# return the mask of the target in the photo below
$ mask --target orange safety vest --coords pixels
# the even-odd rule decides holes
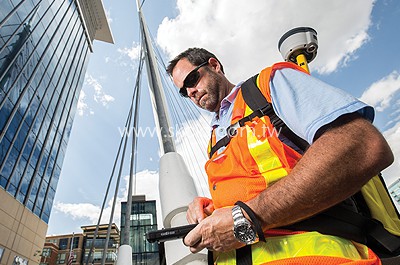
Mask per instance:
[[[271,123],[269,117],[265,116],[261,118],[257,117],[238,128],[236,134],[222,152],[215,152],[207,162],[205,167],[208,177],[210,191],[215,208],[231,206],[238,200],[247,201],[252,199],[275,182],[289,174],[301,157],[303,156],[281,141],[276,130]],[[259,242],[252,245],[253,259],[253,264],[380,264],[379,258],[370,250],[363,245],[334,236],[328,236],[314,232],[279,231],[279,236],[275,236],[272,244],[271,235],[276,234],[273,230],[265,231],[267,242]],[[276,70],[286,67],[293,68],[304,72],[303,69],[292,63],[278,63],[272,67],[262,70],[258,78],[258,86],[268,102],[271,102],[269,83],[271,78]],[[235,99],[231,122],[232,125],[245,116],[249,115],[252,111],[244,100],[240,90]],[[235,264],[235,256],[234,252],[214,254],[216,264]],[[328,244],[321,253],[317,247],[309,247],[300,254],[295,244],[316,246],[323,244]],[[209,146],[209,151],[216,142],[214,131]],[[344,245],[348,246],[351,250],[342,251]]]

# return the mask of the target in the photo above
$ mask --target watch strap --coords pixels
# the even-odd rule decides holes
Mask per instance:
[[[266,242],[266,240],[261,226],[259,221],[256,216],[253,210],[247,205],[243,202],[242,201],[238,201],[234,204],[236,205],[243,209],[248,215],[253,223],[256,230],[256,232],[260,241]]]
[[[232,209],[232,215],[234,223],[234,232],[235,236],[239,241],[244,243],[247,245],[251,244],[255,242],[257,238],[257,233],[255,229],[254,224],[244,216],[241,206],[235,205]]]
[[[239,205],[235,205],[232,209],[232,215],[235,227],[237,224],[238,226],[239,221],[243,218],[245,218],[242,212],[242,210],[240,206]]]

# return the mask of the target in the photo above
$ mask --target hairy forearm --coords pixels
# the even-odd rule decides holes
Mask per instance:
[[[265,228],[268,229],[287,225],[311,216],[328,208],[344,200],[359,190],[368,180],[390,164],[393,160],[393,156],[388,145],[379,132],[367,121],[358,117],[355,113],[340,118],[314,142],[288,176],[269,187],[257,197],[248,202],[249,206],[253,209]]]

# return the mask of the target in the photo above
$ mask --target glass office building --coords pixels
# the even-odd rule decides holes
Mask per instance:
[[[400,210],[400,179],[397,179],[396,181],[391,184],[388,188],[390,195],[391,195],[395,205],[399,212]]]
[[[132,248],[132,264],[154,265],[163,264],[164,256],[162,245],[160,248],[157,243],[149,243],[146,239],[146,232],[157,229],[156,201],[152,200],[146,201],[144,196],[133,196],[131,214],[129,227],[130,231],[130,239],[129,244]],[[126,202],[121,202],[121,238],[123,237],[126,227],[125,223],[126,209]]]
[[[0,214],[8,214],[17,221],[32,220],[29,214],[33,214],[40,224],[44,223],[45,228],[39,229],[36,224],[29,228],[35,233],[39,230],[46,230],[55,194],[80,92],[92,47],[92,43],[95,39],[112,43],[112,38],[101,0],[0,0],[0,7],[0,197]],[[0,240],[0,248],[9,243],[5,242]],[[5,246],[4,258],[5,252],[13,247]],[[18,208],[15,213],[9,209]],[[18,203],[11,208],[10,203]],[[8,227],[11,235],[13,228]]]

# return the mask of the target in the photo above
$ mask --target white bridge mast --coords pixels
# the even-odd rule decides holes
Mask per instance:
[[[137,0],[137,8],[139,17],[140,29],[142,31],[143,43],[147,72],[150,93],[156,125],[158,128],[158,134],[162,156],[160,159],[159,174],[159,183],[160,199],[164,228],[168,228],[187,224],[186,217],[187,205],[198,195],[192,178],[181,156],[176,151],[174,142],[171,134],[170,125],[164,91],[162,85],[159,70],[147,26],[140,5],[139,0]],[[192,254],[183,244],[181,239],[165,242],[166,265],[174,264],[178,265],[183,264],[207,264],[207,256],[203,253]],[[124,265],[130,264],[127,259],[132,257],[130,246],[122,245],[119,250],[117,265]]]

